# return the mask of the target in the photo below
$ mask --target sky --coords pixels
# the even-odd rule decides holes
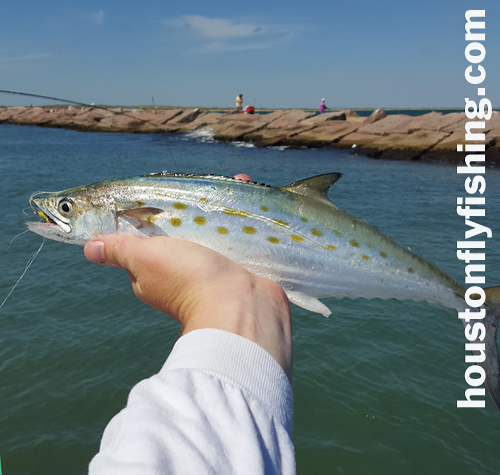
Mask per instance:
[[[465,56],[465,10],[486,10],[486,56],[481,64],[487,72],[483,85],[494,108],[500,105],[500,2],[496,0],[362,0],[254,1],[148,0],[139,1],[1,0],[0,5],[0,89],[52,96],[87,103],[114,105],[163,105],[193,107],[234,107],[236,95],[243,94],[243,104],[266,108],[317,108],[324,97],[329,108],[421,108],[464,107],[464,97],[476,97],[477,87],[467,83],[463,73],[469,64]],[[52,102],[0,94],[0,105],[38,105]]]

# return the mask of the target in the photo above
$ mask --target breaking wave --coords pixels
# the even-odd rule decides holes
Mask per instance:
[[[212,128],[203,128],[191,132],[185,133],[183,139],[186,140],[194,140],[198,142],[204,143],[209,142],[216,142],[214,138],[214,133]],[[250,142],[237,141],[232,142],[227,143],[239,148],[253,148],[256,146]]]
[[[250,142],[236,141],[238,142],[232,142],[230,143],[236,147],[245,148],[254,148],[255,146],[256,145]]]
[[[202,142],[213,142],[214,140],[214,136],[213,129],[209,128],[202,128],[204,129],[199,129],[185,134],[185,138],[190,139],[196,140]]]

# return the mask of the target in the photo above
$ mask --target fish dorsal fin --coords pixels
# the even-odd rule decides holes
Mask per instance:
[[[328,197],[328,189],[341,178],[342,174],[340,173],[333,172],[331,173],[319,175],[292,183],[280,188],[283,190],[316,199],[320,201],[326,202],[331,205],[333,204]]]

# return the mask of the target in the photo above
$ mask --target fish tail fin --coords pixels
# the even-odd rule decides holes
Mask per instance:
[[[496,339],[496,335],[500,317],[500,286],[484,289],[486,296],[486,315],[483,322],[486,331],[486,335],[484,339],[485,349],[485,358],[483,362],[479,363],[485,371],[486,376],[485,385],[488,392],[495,405],[500,409],[500,376],[499,359]]]

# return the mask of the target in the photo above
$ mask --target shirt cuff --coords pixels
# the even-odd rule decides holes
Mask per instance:
[[[283,369],[270,354],[257,344],[252,341],[233,333],[217,329],[202,329],[192,331],[184,335],[177,341],[160,373],[175,370],[194,370],[206,373],[237,386],[262,402],[287,430],[291,434],[293,411],[293,395],[291,385]]]

